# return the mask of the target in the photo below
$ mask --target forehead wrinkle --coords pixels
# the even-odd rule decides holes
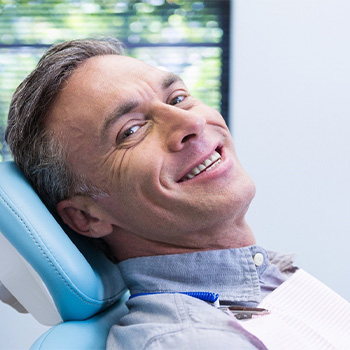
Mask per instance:
[[[101,130],[100,135],[100,137],[101,141],[105,140],[109,129],[111,128],[114,123],[124,115],[130,112],[139,106],[140,102],[136,100],[130,100],[117,107],[104,119]]]

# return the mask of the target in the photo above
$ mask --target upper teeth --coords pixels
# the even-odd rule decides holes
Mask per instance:
[[[221,160],[221,156],[218,152],[214,151],[214,153],[207,159],[206,159],[201,163],[195,167],[187,174],[183,177],[184,180],[189,179],[191,179],[200,173],[204,171],[207,171],[211,169],[217,165]]]

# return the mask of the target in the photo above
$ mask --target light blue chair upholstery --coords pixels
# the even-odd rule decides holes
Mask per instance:
[[[70,231],[65,226],[60,224],[48,210],[16,165],[12,161],[0,163],[0,287],[25,309],[42,323],[54,326],[33,345],[32,349],[104,349],[109,328],[126,312],[125,300],[127,296],[126,288],[116,265],[111,262],[86,239]]]
[[[121,317],[127,313],[125,302],[128,298],[127,292],[119,301],[106,311],[85,321],[73,321],[65,322],[53,327],[45,333],[32,345],[31,350],[69,350],[101,350],[106,348],[106,340],[111,326],[117,322]]]

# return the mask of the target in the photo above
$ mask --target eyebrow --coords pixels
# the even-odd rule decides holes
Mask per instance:
[[[168,73],[165,77],[162,82],[162,89],[165,90],[171,86],[173,84],[180,81],[181,82],[183,82],[181,78],[176,74],[172,73]]]
[[[101,141],[105,140],[107,135],[108,131],[114,123],[124,115],[130,112],[135,109],[140,105],[140,101],[136,100],[131,100],[126,102],[119,106],[114,110],[104,119],[100,133],[100,137]],[[182,79],[176,74],[172,73],[168,73],[161,82],[162,89],[165,90],[169,88],[173,84],[177,82],[182,82]]]
[[[103,122],[102,129],[101,127],[100,137],[102,141],[105,140],[108,131],[113,124],[124,115],[130,112],[134,109],[138,107],[140,103],[139,101],[134,100],[132,101],[128,101],[119,106],[107,116]]]

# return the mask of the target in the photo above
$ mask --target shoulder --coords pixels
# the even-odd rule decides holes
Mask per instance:
[[[144,350],[164,350],[162,349],[173,350],[177,349],[186,350],[213,350],[217,349],[224,350],[254,350],[259,349],[254,342],[248,339],[243,333],[235,332],[234,329],[216,328],[200,327],[185,327],[179,331],[163,333],[151,338],[145,345]]]
[[[244,350],[257,349],[253,340],[247,337],[237,326],[230,316],[206,303],[191,297],[179,294],[163,294],[135,298],[128,302],[129,314],[123,317],[118,325],[113,326],[110,332],[107,345],[108,350],[116,349],[161,350],[165,349],[169,350],[174,349],[190,350],[235,349]]]

